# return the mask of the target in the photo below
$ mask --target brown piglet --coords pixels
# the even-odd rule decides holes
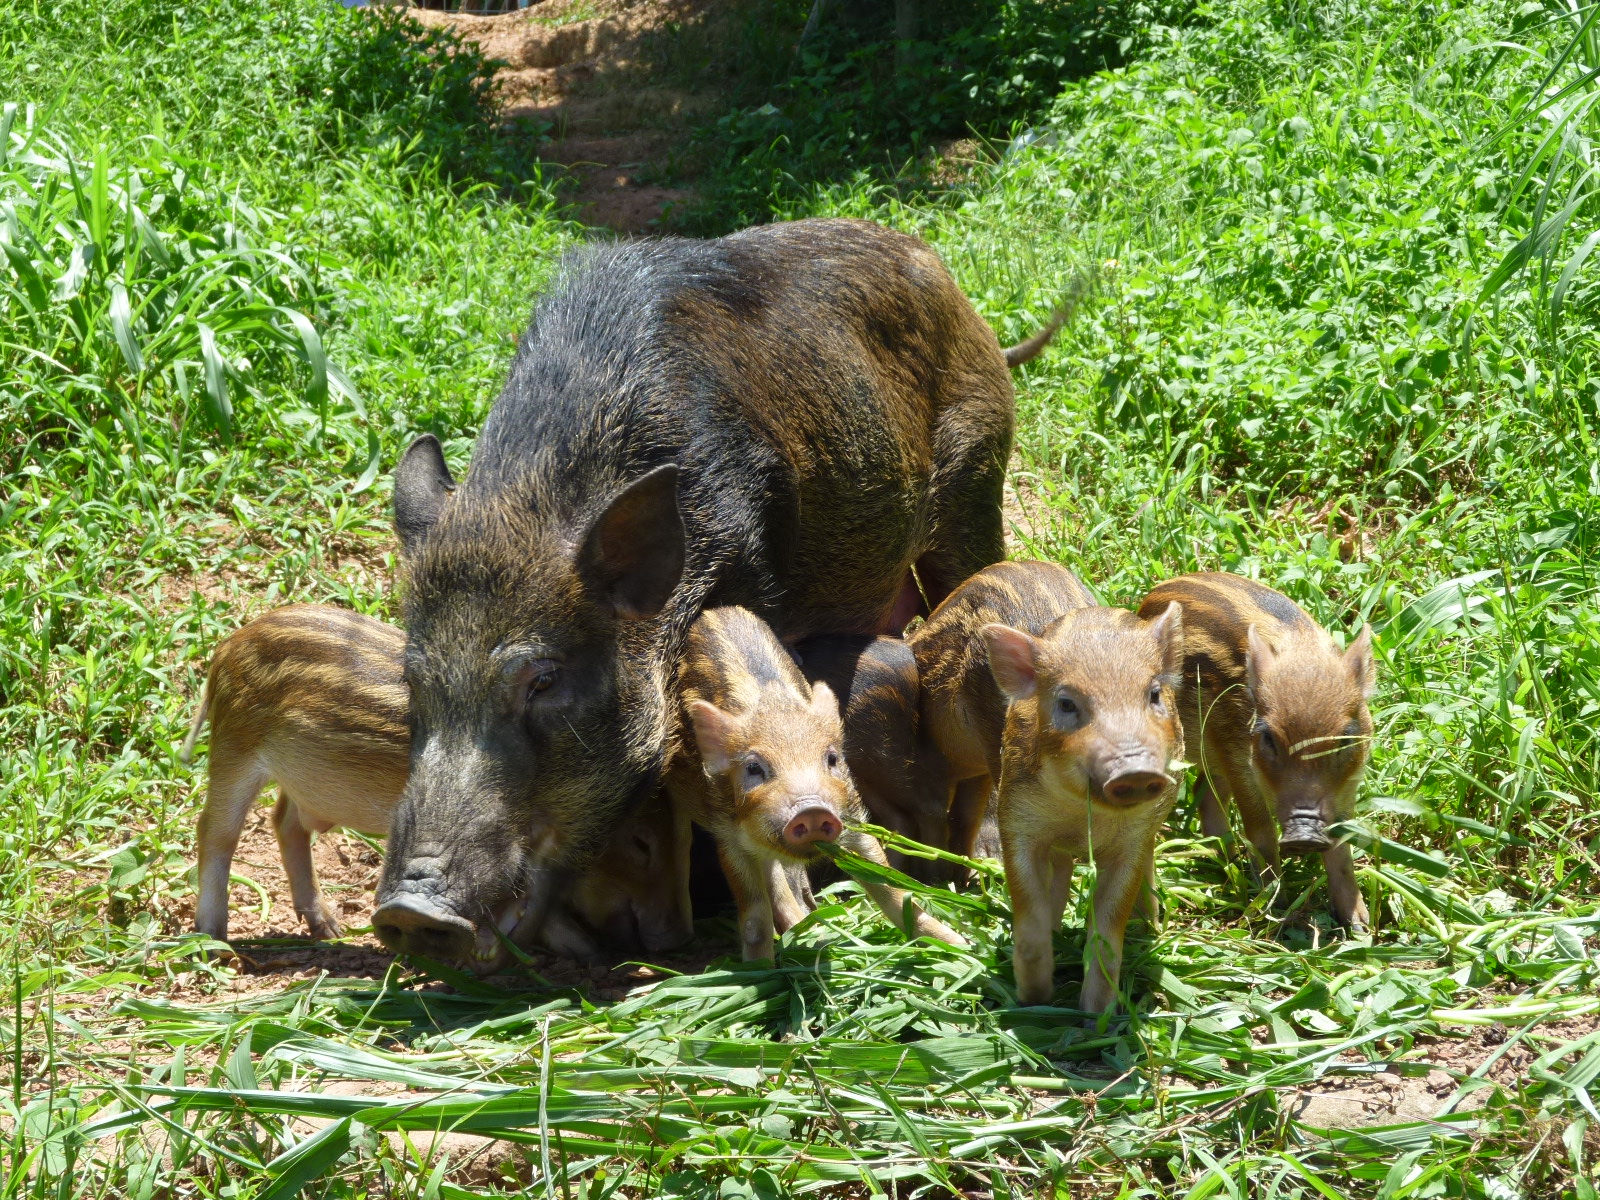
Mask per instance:
[[[1330,841],[1328,825],[1353,817],[1357,788],[1370,756],[1372,724],[1367,702],[1375,685],[1375,666],[1368,627],[1342,652],[1324,629],[1287,597],[1252,580],[1225,573],[1196,573],[1159,584],[1142,603],[1141,615],[1153,615],[1178,602],[1184,610],[1185,651],[1179,708],[1201,771],[1197,789],[1203,832],[1225,838],[1229,826],[1222,805],[1234,801],[1259,866],[1270,874],[1278,869],[1281,854],[1322,854],[1334,916],[1347,927],[1364,928],[1371,918],[1356,882],[1349,845]]]
[[[1154,845],[1175,798],[1175,772],[1184,751],[1175,695],[1182,645],[1182,614],[1176,605],[1156,622],[1143,622],[1125,610],[1093,606],[1086,589],[1070,572],[1041,562],[989,567],[952,595],[913,638],[924,669],[923,711],[948,758],[998,781],[998,817],[1005,871],[1013,909],[1014,967],[1020,1003],[1046,1004],[1053,994],[1053,937],[1066,907],[1075,860],[1089,857],[1096,865],[1096,884],[1085,949],[1085,978],[1078,1007],[1095,1013],[1111,1008],[1117,997],[1126,924],[1137,904],[1152,912]]]
[[[226,638],[215,650],[201,702],[181,754],[187,762],[208,716],[211,723],[207,798],[199,823],[197,929],[221,941],[227,937],[230,867],[244,823],[261,789],[274,780],[280,789],[273,820],[296,911],[316,938],[338,937],[341,924],[317,884],[309,835],[336,827],[387,835],[409,770],[409,694],[402,674],[403,633],[375,619],[333,607],[302,605],[275,609]],[[686,892],[678,888],[688,856],[688,827],[660,795],[621,826],[600,857],[551,906],[538,940],[573,957],[603,957],[591,934],[612,940],[624,948],[667,949],[690,938],[693,930]]]
[[[844,733],[835,696],[823,681],[810,686],[768,625],[746,609],[725,606],[703,612],[691,629],[679,681],[683,718],[680,752],[668,772],[667,787],[677,809],[711,832],[737,905],[743,958],[754,961],[773,958],[775,937],[806,916],[807,906],[790,881],[795,869],[819,859],[821,843],[835,843],[881,865],[888,861],[879,842],[851,826],[864,815],[842,752]],[[966,944],[961,936],[907,902],[904,891],[880,884],[866,884],[863,889],[890,921],[911,936],[930,936],[957,946]]]

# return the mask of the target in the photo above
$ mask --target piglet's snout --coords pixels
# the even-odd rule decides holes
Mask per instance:
[[[1299,813],[1291,817],[1283,826],[1280,847],[1282,853],[1293,856],[1315,854],[1327,851],[1331,845],[1321,816]]]
[[[1144,770],[1134,770],[1115,775],[1105,783],[1103,790],[1108,802],[1117,805],[1134,805],[1154,800],[1162,794],[1171,782],[1168,776],[1160,772]]]
[[[1142,750],[1105,759],[1093,774],[1098,785],[1099,798],[1105,803],[1116,806],[1132,806],[1156,800],[1174,783],[1155,754]]]
[[[819,799],[808,798],[801,802],[784,827],[784,841],[790,848],[799,849],[821,842],[835,842],[842,832],[842,822],[837,812]]]

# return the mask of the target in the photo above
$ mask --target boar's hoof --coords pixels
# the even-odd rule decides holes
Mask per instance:
[[[372,922],[374,931],[384,945],[398,953],[417,955],[445,962],[464,960],[473,950],[476,929],[471,922],[444,909],[431,905],[422,897],[404,895],[387,902],[374,913]]]
[[[1154,800],[1160,797],[1172,781],[1165,773],[1145,770],[1133,770],[1121,773],[1106,781],[1102,790],[1108,803],[1119,806],[1130,806]]]
[[[1330,849],[1330,842],[1321,821],[1310,819],[1296,819],[1284,826],[1279,848],[1283,854],[1296,856],[1322,853]]]
[[[824,806],[812,806],[804,809],[790,819],[784,830],[784,838],[787,845],[793,848],[803,848],[819,842],[835,842],[842,831],[842,824],[836,813]]]

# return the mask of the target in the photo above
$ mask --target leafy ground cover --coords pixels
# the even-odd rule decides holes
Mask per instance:
[[[529,973],[488,983],[399,967],[368,979],[252,977],[185,934],[201,777],[174,759],[209,646],[248,616],[282,600],[325,600],[390,615],[386,468],[414,432],[438,431],[462,464],[532,295],[575,229],[556,218],[526,145],[488,126],[482,64],[317,2],[49,4],[0,8],[0,413],[0,930],[10,994],[3,1017],[5,1194],[35,1196],[877,1195],[1593,1198],[1600,1036],[1596,962],[1600,673],[1593,190],[1594,11],[1493,3],[1214,3],[1177,28],[1151,27],[1139,62],[1071,85],[991,164],[913,203],[866,176],[767,192],[771,215],[870,215],[929,237],[1004,340],[1024,334],[1086,266],[1098,287],[1056,349],[1022,375],[1013,521],[1017,550],[1068,562],[1116,603],[1183,569],[1239,569],[1284,589],[1343,636],[1372,621],[1381,664],[1374,765],[1363,794],[1361,876],[1378,929],[1354,939],[1329,926],[1316,873],[1299,869],[1265,896],[1181,806],[1159,860],[1166,919],[1131,939],[1128,1013],[1095,1026],[1074,1011],[1085,880],[1059,939],[1061,1008],[1015,1007],[1002,881],[925,899],[974,935],[971,950],[903,945],[842,885],[766,969],[716,957],[731,941],[724,919],[704,922],[700,959],[669,964],[626,998]],[[1308,1101],[1343,1084],[1429,1083],[1404,1113],[1334,1123]],[[495,1138],[473,1171],[436,1132]]]

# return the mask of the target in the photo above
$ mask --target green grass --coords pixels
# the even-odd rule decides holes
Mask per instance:
[[[1028,332],[1085,265],[1098,285],[1059,345],[1019,379],[1022,547],[1075,567],[1115,604],[1184,569],[1238,569],[1284,589],[1344,637],[1372,621],[1381,668],[1374,764],[1363,791],[1359,875],[1379,927],[1369,939],[1337,935],[1315,871],[1292,869],[1276,895],[1262,895],[1181,805],[1159,859],[1166,920],[1129,941],[1130,1014],[1088,1027],[1073,1010],[1015,1007],[1004,884],[989,868],[975,892],[927,899],[974,937],[971,950],[902,945],[847,885],[787,941],[777,969],[722,962],[609,1005],[531,978],[510,989],[396,969],[384,982],[322,979],[239,1002],[167,1003],[171,984],[223,985],[231,972],[183,932],[201,777],[174,759],[209,647],[248,616],[284,600],[326,600],[390,616],[386,472],[411,435],[433,429],[462,464],[535,291],[576,229],[556,220],[525,144],[485,132],[481,64],[409,50],[386,28],[309,0],[205,5],[119,0],[107,7],[20,4],[0,11],[0,102],[9,102],[0,168],[0,957],[6,967],[0,1186],[6,1196],[557,1196],[923,1195],[1594,1198],[1597,940],[1600,616],[1593,563],[1600,516],[1592,130],[1593,13],[1465,0],[1451,4],[1217,2],[1180,29],[1151,29],[1140,62],[1069,86],[1018,147],[939,194],[907,202],[871,179],[772,188],[769,212],[866,214],[929,237],[1004,341]],[[1298,1121],[1291,1089],[1377,1069],[1422,1073],[1445,1040],[1486,1024],[1533,1060],[1510,1085],[1459,1077],[1432,1121],[1340,1133]],[[526,1157],[511,1177],[469,1182],[391,1133],[451,1128],[508,1138]],[[1058,940],[1064,1006],[1075,998],[1086,880]]]

